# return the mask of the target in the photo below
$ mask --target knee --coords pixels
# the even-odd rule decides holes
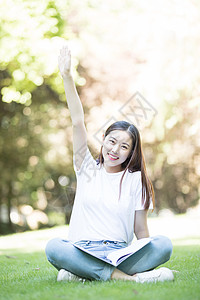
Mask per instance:
[[[161,253],[163,257],[166,261],[170,259],[172,253],[173,247],[171,240],[167,237],[165,236],[159,235],[155,237],[154,238],[155,244],[157,248],[158,248],[160,253]]]
[[[55,256],[56,252],[57,254],[58,245],[60,241],[60,238],[55,238],[49,241],[48,242],[45,249],[45,252],[48,260],[52,260]]]

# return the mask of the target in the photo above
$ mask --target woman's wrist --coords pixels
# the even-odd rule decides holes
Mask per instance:
[[[66,80],[72,80],[73,82],[73,78],[71,74],[72,73],[70,73],[62,75],[63,80],[66,81],[64,80],[68,81]]]

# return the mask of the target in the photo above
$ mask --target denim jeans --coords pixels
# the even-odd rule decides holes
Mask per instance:
[[[80,277],[93,280],[101,280],[105,281],[110,279],[115,267],[110,264],[103,261],[100,258],[106,256],[114,250],[122,248],[127,246],[126,243],[110,241],[81,241],[77,243],[86,249],[92,251],[99,259],[75,247],[70,241],[56,238],[49,241],[45,250],[48,261],[58,270],[63,269],[67,270]],[[153,269],[169,260],[172,252],[172,243],[167,237],[161,236],[152,237],[152,241],[137,252],[132,255],[116,267],[116,268],[129,275],[150,270]]]

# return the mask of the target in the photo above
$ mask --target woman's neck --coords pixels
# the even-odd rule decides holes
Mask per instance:
[[[103,164],[104,168],[105,169],[107,173],[117,173],[123,171],[123,167],[122,169],[121,165],[115,166],[111,167],[113,166],[108,166]]]

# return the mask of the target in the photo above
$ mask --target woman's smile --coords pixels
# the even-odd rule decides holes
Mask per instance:
[[[105,169],[109,172],[118,172],[122,170],[121,164],[126,160],[130,153],[132,146],[132,140],[128,132],[120,130],[115,130],[111,132],[105,137],[105,138],[103,142],[102,154],[104,159],[104,165]]]
[[[111,153],[108,153],[108,156],[110,160],[114,161],[118,159],[119,159],[119,157]]]

